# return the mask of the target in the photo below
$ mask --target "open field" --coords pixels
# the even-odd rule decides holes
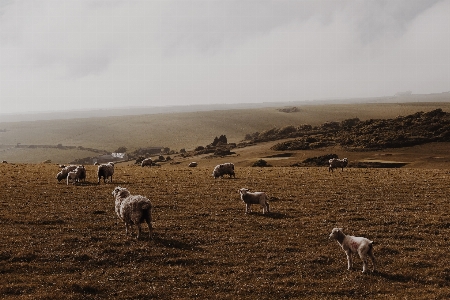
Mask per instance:
[[[95,166],[87,166],[87,182],[76,186],[57,183],[55,177],[59,167],[54,164],[0,164],[0,180],[3,190],[0,213],[3,241],[0,250],[0,294],[3,299],[209,299],[213,297],[217,299],[448,299],[450,295],[450,260],[448,255],[450,230],[449,169],[363,169],[351,168],[330,173],[324,168],[304,168],[282,167],[264,168],[236,167],[236,179],[213,179],[211,167],[188,168],[184,165],[165,165],[159,168],[145,168],[129,165],[118,165],[112,183],[96,185]],[[126,237],[123,224],[117,223],[111,191],[118,185],[126,187],[133,193],[145,195],[152,200],[155,232],[152,240]],[[347,234],[363,236],[375,241],[374,251],[378,264],[376,273],[361,274],[362,262],[356,257],[354,271],[347,271],[345,254],[336,242],[328,239],[331,228],[343,226]],[[254,213],[245,215],[237,190],[243,187],[267,192],[271,199],[271,214],[261,215],[261,207],[253,206]]]
[[[11,162],[39,163],[50,159],[56,163],[67,163],[76,159],[98,155],[98,153],[78,149],[80,147],[97,149],[112,152],[123,145],[130,151],[140,148],[153,147],[168,147],[173,150],[178,151],[183,148],[191,150],[200,145],[204,146],[211,143],[216,136],[226,135],[229,143],[238,143],[243,140],[246,134],[263,131],[276,127],[280,128],[291,125],[309,124],[315,126],[328,121],[339,121],[357,117],[362,120],[393,118],[400,115],[404,116],[421,111],[427,112],[439,108],[446,112],[450,112],[450,102],[420,102],[415,103],[382,103],[306,105],[298,107],[299,111],[294,113],[281,112],[275,107],[263,108],[174,113],[113,117],[23,122],[0,122],[0,160]],[[77,149],[65,150],[53,148],[49,149],[33,148],[26,147],[20,148],[15,147],[18,143],[25,145],[54,145],[73,146]]]

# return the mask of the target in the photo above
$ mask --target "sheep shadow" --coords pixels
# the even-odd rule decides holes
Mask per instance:
[[[370,273],[374,276],[382,277],[383,278],[390,281],[394,281],[404,283],[411,282],[414,278],[410,276],[406,276],[401,274],[393,274],[387,273],[380,271],[376,270],[376,271]]]
[[[252,215],[263,218],[276,219],[285,219],[290,217],[288,215],[284,213],[274,212],[269,212],[264,214],[260,212],[250,212],[245,214],[250,215]]]
[[[181,250],[186,250],[197,251],[202,249],[192,244],[181,241],[171,238],[166,238],[156,234],[154,234],[152,238],[152,241],[156,244],[158,244],[164,247],[171,248],[173,248]]]

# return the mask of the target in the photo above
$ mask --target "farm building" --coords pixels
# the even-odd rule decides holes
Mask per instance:
[[[94,157],[92,163],[93,161],[93,164],[97,163],[102,164],[100,163],[112,162],[116,161],[127,160],[128,159],[128,155],[125,153],[113,153],[109,154],[103,155],[96,157]]]

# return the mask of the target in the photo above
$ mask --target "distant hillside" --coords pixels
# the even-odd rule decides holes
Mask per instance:
[[[277,144],[271,148],[278,151],[294,150],[307,150],[335,146],[341,146],[348,149],[361,150],[369,149],[374,150],[389,148],[396,148],[414,146],[434,142],[450,142],[450,114],[438,109],[428,112],[419,112],[404,117],[400,116],[393,119],[371,119],[362,121],[357,118],[349,119],[339,122],[327,122],[319,126],[303,125],[297,127],[293,126],[289,126],[279,129],[275,128],[258,134],[249,135],[250,140],[248,142],[251,144],[281,139],[294,138],[294,139]]]
[[[0,160],[15,162],[41,162],[49,159],[57,163],[67,163],[76,159],[99,155],[90,150],[97,149],[107,152],[113,152],[120,147],[126,147],[130,152],[142,148],[161,146],[178,152],[182,149],[190,150],[210,144],[216,136],[226,135],[229,143],[240,143],[251,133],[268,131],[274,128],[282,128],[304,124],[319,126],[327,122],[341,122],[348,119],[357,118],[361,121],[376,119],[396,118],[398,116],[406,116],[420,111],[427,112],[440,108],[444,111],[450,111],[450,102],[414,102],[406,103],[331,104],[317,105],[305,105],[285,106],[259,108],[204,111],[126,116],[116,116],[96,118],[85,118],[62,120],[50,120],[19,122],[0,122]],[[40,145],[44,145],[48,148],[43,149]]]
[[[233,104],[192,105],[164,106],[142,107],[122,107],[114,108],[106,107],[101,109],[62,111],[14,114],[2,114],[0,110],[0,122],[17,122],[47,120],[61,120],[85,118],[94,118],[124,116],[133,116],[155,114],[202,112],[220,110],[253,109],[273,107],[292,107],[312,105],[360,104],[377,103],[402,103],[425,102],[446,102],[450,101],[450,92],[430,94],[411,94],[410,92],[404,93],[400,92],[393,96],[365,98],[335,99],[328,99],[304,101],[278,102],[247,103]]]

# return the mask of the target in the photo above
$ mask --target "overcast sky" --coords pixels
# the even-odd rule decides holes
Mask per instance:
[[[385,96],[405,91],[416,93],[437,93],[450,91],[450,0],[253,0],[160,0],[0,0],[0,113],[8,113],[98,108],[226,103],[249,103]]]

